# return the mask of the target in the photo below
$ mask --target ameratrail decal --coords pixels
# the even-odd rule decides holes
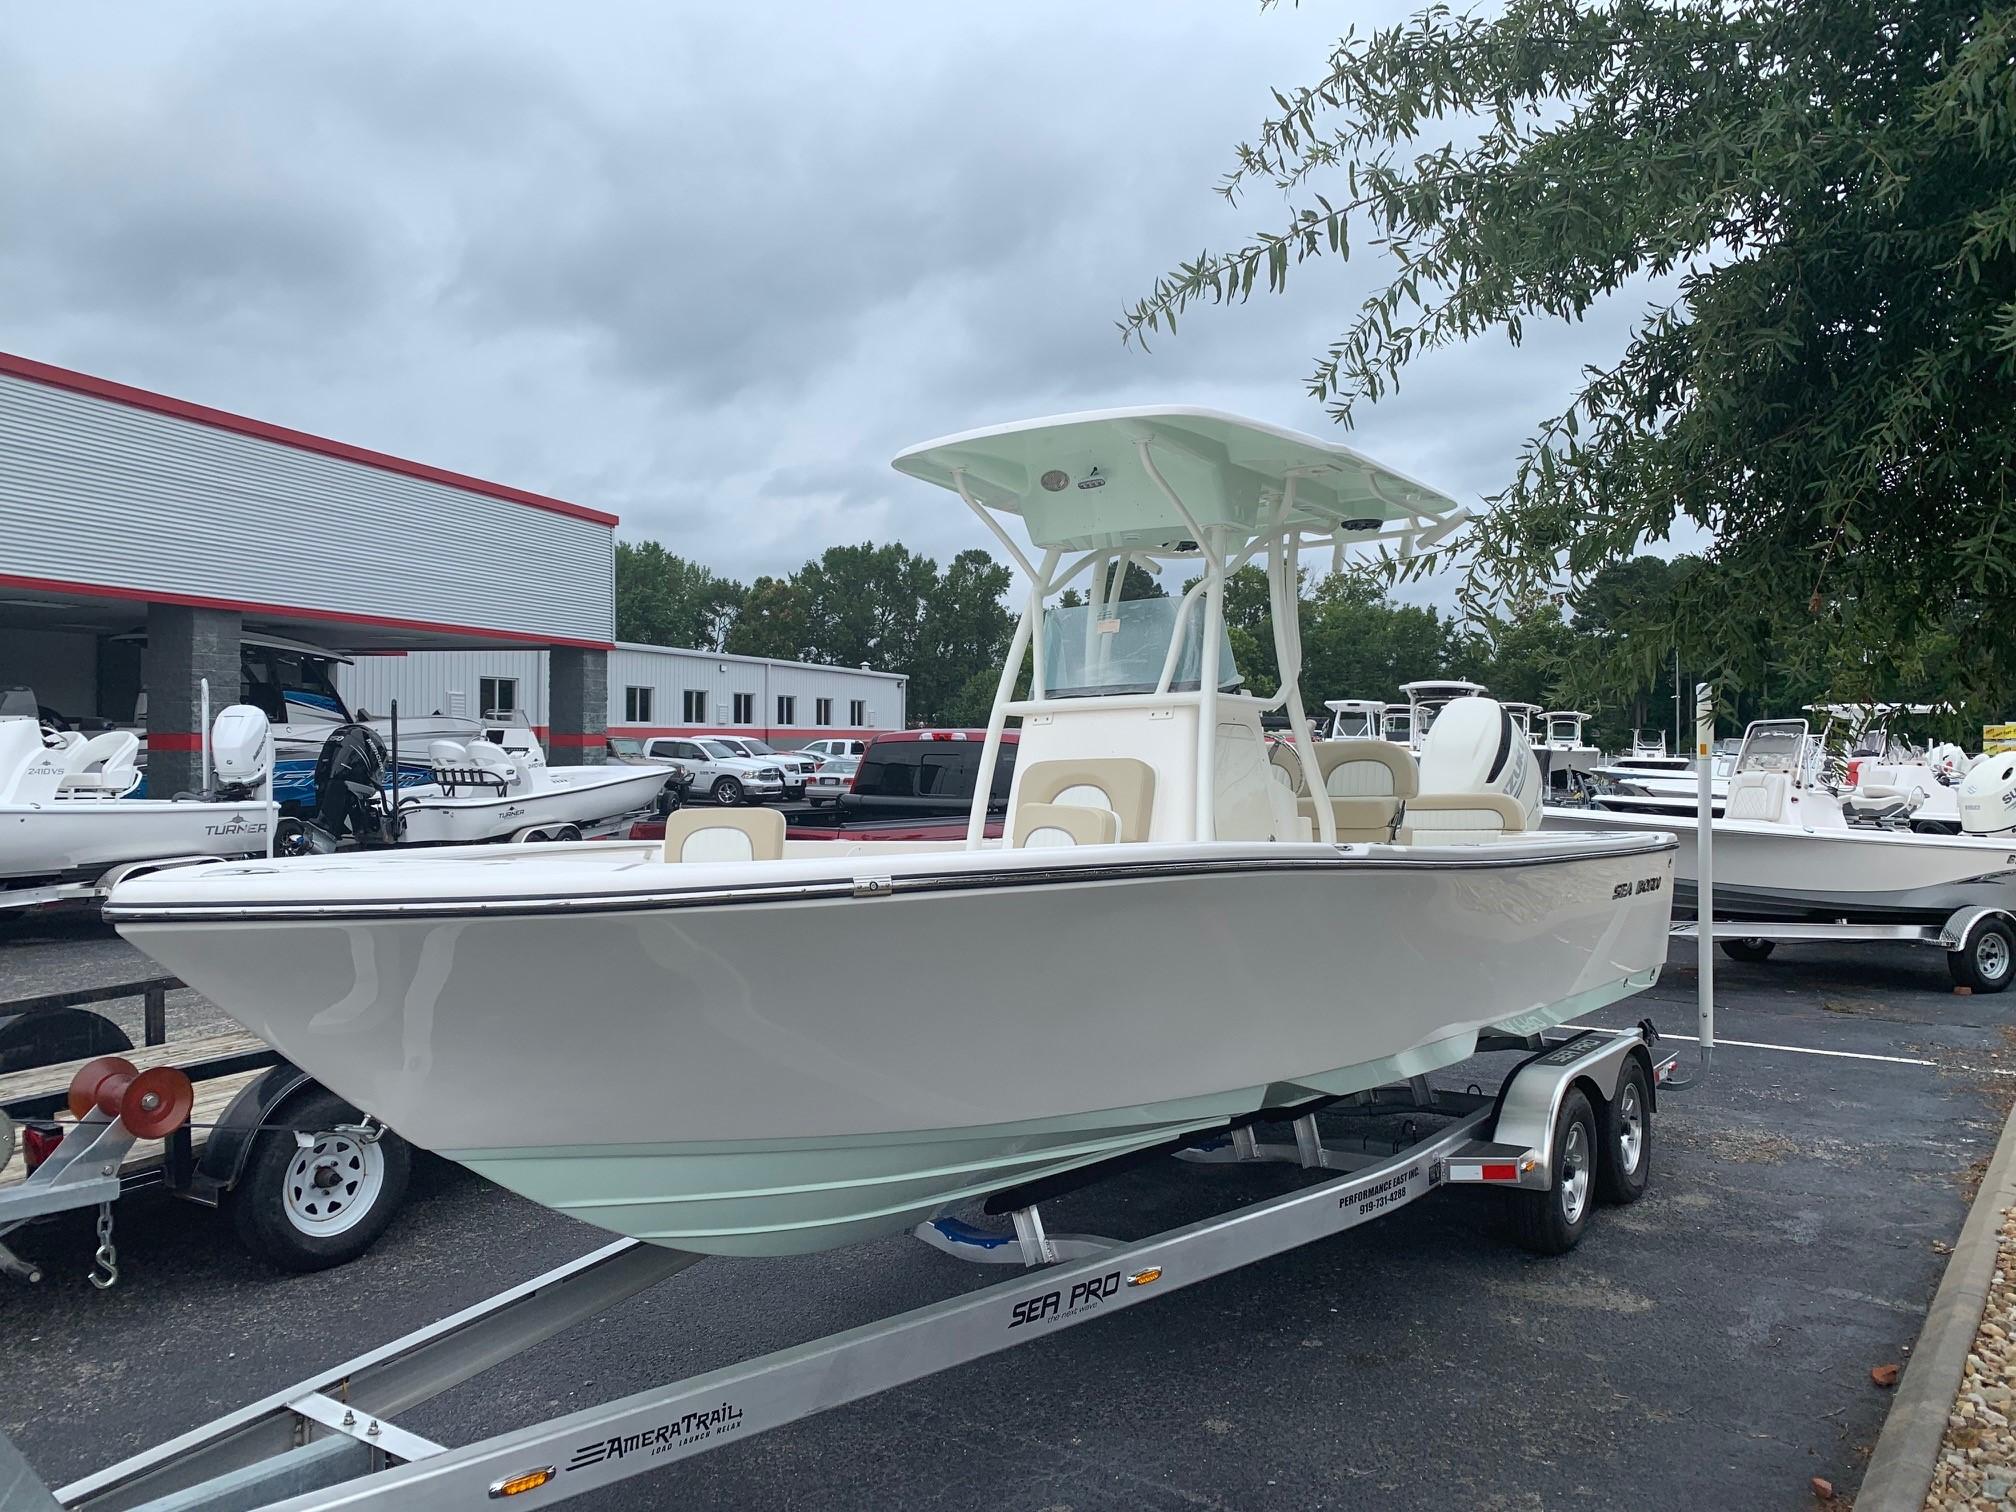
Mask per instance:
[[[712,1409],[690,1411],[655,1427],[635,1433],[599,1439],[575,1448],[565,1469],[571,1472],[641,1454],[655,1456],[730,1433],[743,1426],[744,1411],[731,1402],[724,1402]]]

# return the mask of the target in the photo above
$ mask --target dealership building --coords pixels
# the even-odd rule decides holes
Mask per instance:
[[[731,729],[792,742],[904,725],[904,680],[887,674],[615,643],[613,514],[0,352],[0,688],[25,687],[57,713],[145,725],[152,792],[196,787],[203,684],[216,709],[241,697],[241,645],[289,641],[350,656],[334,683],[352,708],[382,719],[390,710],[522,714],[559,763],[601,761],[608,729],[639,734]]]
[[[608,728],[610,735],[638,737],[726,732],[754,736],[785,748],[823,737],[862,737],[906,726],[908,684],[902,675],[870,670],[617,642],[608,655]],[[349,707],[382,719],[396,700],[401,712],[461,715],[488,720],[514,718],[541,732],[548,719],[549,653],[502,646],[490,648],[363,657],[337,670],[335,683]]]

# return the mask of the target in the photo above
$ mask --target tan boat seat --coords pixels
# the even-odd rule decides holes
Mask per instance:
[[[702,863],[755,860],[777,860],[783,857],[787,826],[783,815],[774,809],[756,808],[714,809],[681,809],[673,811],[666,819],[663,859],[669,862]]]
[[[1313,750],[1330,802],[1339,843],[1378,843],[1392,840],[1406,806],[1419,786],[1417,772],[1410,753],[1387,741],[1358,739],[1316,742]],[[1313,826],[1317,815],[1313,800],[1303,792],[1301,764],[1292,747],[1277,746],[1271,759],[1289,775],[1290,786],[1298,793],[1298,814]]]
[[[1116,843],[1120,836],[1120,818],[1109,808],[1073,804],[1023,802],[1017,809],[1011,845],[1014,849],[1069,847]]]
[[[1496,838],[1505,834],[1524,832],[1525,813],[1515,801],[1499,793],[1481,791],[1419,795],[1408,801],[1399,838],[1403,844],[1461,844]]]
[[[1118,840],[1131,843],[1148,840],[1153,807],[1156,774],[1147,763],[1134,758],[1112,757],[1069,760],[1057,759],[1034,762],[1019,770],[1016,802],[1018,810],[1029,805],[1066,805],[1109,810],[1118,819]]]

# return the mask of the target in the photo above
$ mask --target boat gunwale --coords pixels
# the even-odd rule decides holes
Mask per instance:
[[[295,901],[281,903],[203,902],[118,903],[109,899],[102,912],[109,923],[138,925],[200,921],[247,923],[417,917],[573,915],[855,898],[874,899],[958,892],[1264,872],[1504,870],[1636,857],[1678,851],[1679,840],[1669,834],[1646,830],[1647,843],[1523,855],[1499,854],[1478,857],[1368,855],[1362,846],[1340,847],[1337,855],[1193,857],[1180,860],[1103,862],[1089,860],[1067,867],[1027,867],[889,876],[864,867],[862,875],[793,883],[757,883],[743,886],[544,896]]]

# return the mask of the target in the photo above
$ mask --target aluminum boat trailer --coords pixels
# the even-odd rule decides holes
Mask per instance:
[[[1945,953],[1952,982],[1975,993],[1999,993],[2016,981],[2016,913],[1991,905],[1969,905],[1936,923],[1878,922],[1835,920],[1714,919],[1710,933],[1714,942],[1732,959],[1758,963],[1769,957],[1779,943],[1816,942],[1859,943],[1912,943],[1936,947]],[[1699,921],[1675,921],[1670,936],[1700,942],[1704,931]]]
[[[919,1226],[919,1238],[964,1259],[1029,1266],[1022,1274],[927,1306],[455,1449],[400,1428],[396,1415],[693,1265],[704,1256],[624,1239],[50,1494],[0,1436],[0,1507],[232,1512],[253,1508],[482,1508],[504,1499],[535,1507],[569,1498],[1038,1338],[1383,1217],[1443,1186],[1495,1186],[1506,1191],[1521,1242],[1557,1254],[1578,1242],[1598,1198],[1633,1201],[1648,1182],[1655,1087],[1680,1083],[1648,1020],[1635,1029],[1488,1037],[1478,1050],[1525,1053],[1495,1092],[1434,1090],[1424,1077],[1335,1101],[1327,1112],[1399,1123],[1405,1143],[1327,1138],[1314,1113],[1292,1110],[1293,1143],[1262,1142],[1256,1117],[1180,1152],[1199,1162],[1284,1161],[1333,1174],[1328,1179],[1134,1242],[1047,1234],[1035,1203],[1012,1211],[1012,1231],[999,1233],[940,1218]],[[1422,1119],[1449,1120],[1424,1134]]]

